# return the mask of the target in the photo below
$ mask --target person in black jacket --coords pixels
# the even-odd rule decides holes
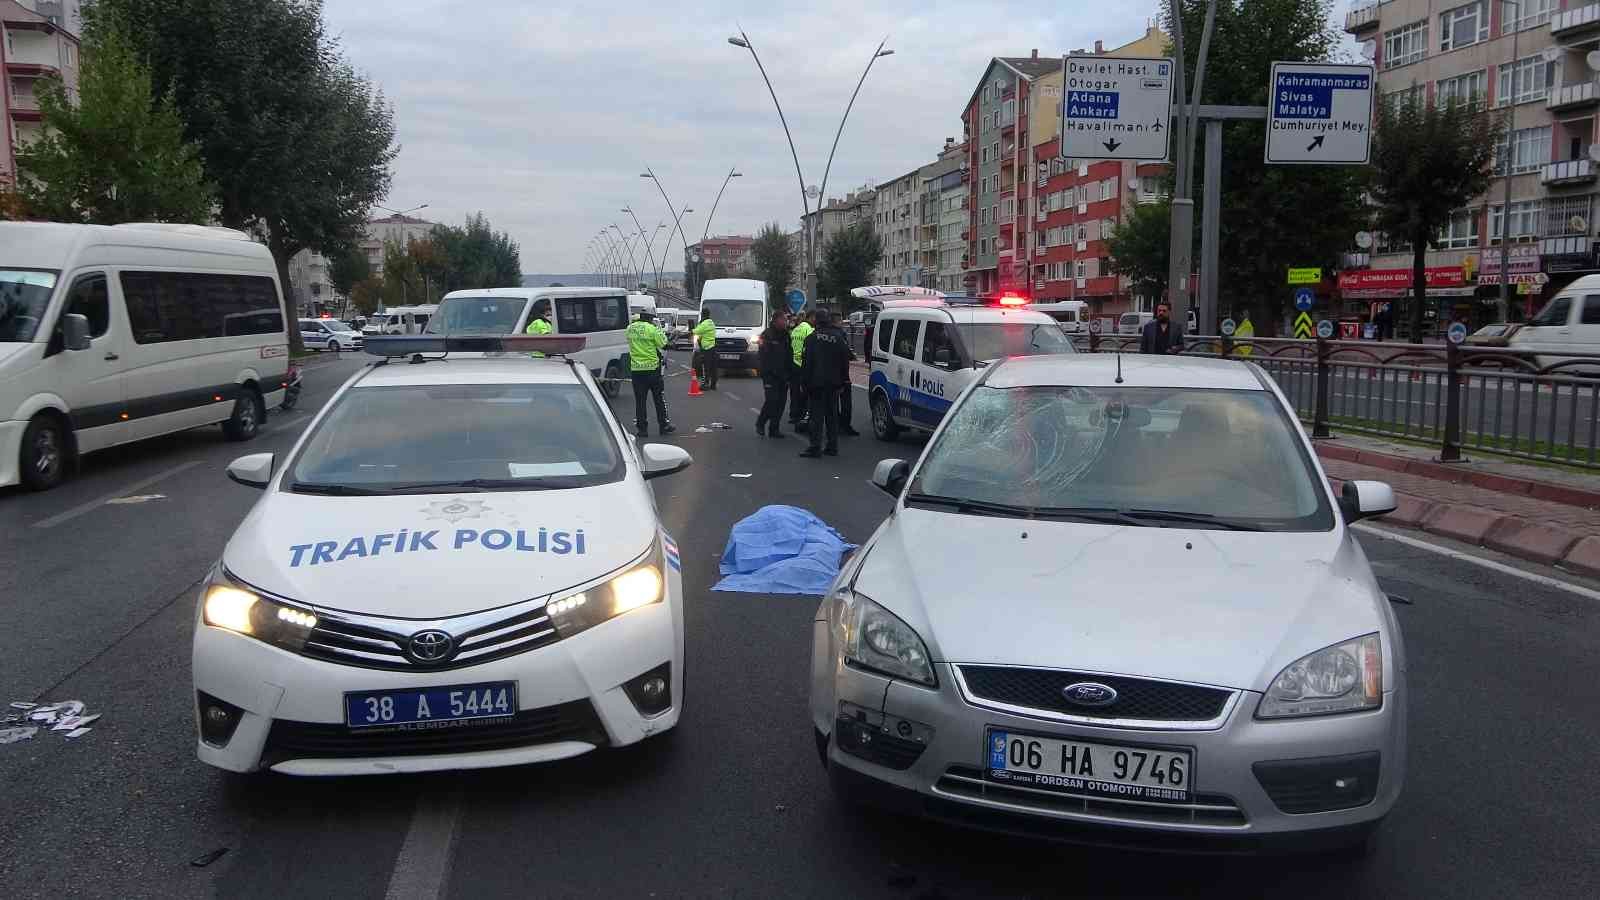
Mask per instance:
[[[1144,326],[1141,332],[1140,353],[1165,355],[1183,353],[1184,341],[1181,331],[1170,323],[1170,305],[1163,302],[1157,305],[1154,318]]]
[[[801,381],[811,399],[810,447],[799,455],[814,458],[824,454],[833,456],[838,454],[838,403],[833,401],[839,390],[849,385],[849,361],[851,352],[847,335],[834,324],[828,311],[820,309],[815,312],[815,331],[805,340]],[[825,432],[827,445],[822,445]]]
[[[757,435],[777,438],[783,436],[779,429],[791,381],[794,376],[788,317],[786,313],[778,311],[772,315],[769,327],[761,334],[758,355],[759,369],[764,391],[764,402],[756,423]]]

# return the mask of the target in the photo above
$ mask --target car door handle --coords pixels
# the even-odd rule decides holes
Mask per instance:
[[[103,357],[107,361],[115,361],[119,359],[119,355],[113,352],[109,352]]]

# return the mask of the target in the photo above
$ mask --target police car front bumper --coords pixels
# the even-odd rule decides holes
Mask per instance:
[[[357,667],[308,658],[246,636],[204,624],[197,610],[193,648],[197,755],[202,762],[237,773],[268,769],[286,774],[323,775],[381,774],[490,767],[547,761],[579,755],[600,747],[632,744],[676,726],[682,703],[681,641],[674,619],[681,587],[674,571],[664,600],[627,613],[568,638],[513,656],[444,671],[392,671]],[[415,732],[366,732],[345,727],[345,693],[481,684],[490,682],[515,682],[517,712],[512,722],[500,726],[431,732],[419,738]],[[652,715],[643,714],[627,692],[634,682],[653,672],[668,677],[670,706]],[[224,735],[204,720],[213,706],[233,716]]]

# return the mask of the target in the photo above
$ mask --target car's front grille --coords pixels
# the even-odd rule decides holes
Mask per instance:
[[[748,350],[749,346],[746,340],[742,338],[718,338],[716,342],[716,349],[719,351],[732,352],[743,352]]]
[[[1162,803],[1104,797],[1085,797],[1038,789],[985,781],[980,770],[969,766],[950,766],[935,784],[934,791],[949,797],[1004,805],[1020,811],[1038,814],[1074,814],[1108,821],[1188,824],[1218,827],[1244,827],[1248,818],[1234,800],[1224,795],[1196,794],[1192,803]]]
[[[544,599],[519,604],[510,608],[427,622],[363,616],[317,610],[318,620],[300,653],[308,657],[352,666],[399,671],[439,671],[474,665],[532,650],[552,643],[559,638],[545,611]],[[412,636],[421,630],[442,630],[452,637],[456,649],[440,662],[422,663],[405,653]]]
[[[589,700],[579,700],[557,705],[518,712],[514,716],[475,724],[469,719],[456,728],[432,730],[392,730],[375,732],[364,729],[349,729],[345,725],[276,720],[272,724],[262,758],[266,766],[293,759],[330,759],[465,753],[516,748],[565,741],[579,741],[601,746],[607,743],[606,734]]]
[[[968,692],[975,701],[1003,704],[1010,707],[1038,710],[1090,719],[1108,719],[1165,722],[1209,722],[1221,716],[1235,692],[1226,689],[1140,678],[1048,669],[971,665],[960,665],[959,670]],[[1086,681],[1112,688],[1116,693],[1115,700],[1104,706],[1085,706],[1069,701],[1064,692],[1066,687]]]

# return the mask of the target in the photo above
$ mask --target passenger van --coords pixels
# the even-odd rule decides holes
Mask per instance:
[[[702,286],[700,309],[701,314],[709,312],[716,325],[716,363],[719,369],[759,369],[758,351],[761,332],[766,328],[768,317],[768,290],[766,282],[752,279],[709,279]]]
[[[389,307],[371,317],[361,330],[364,335],[398,335],[423,333],[432,315],[437,309],[437,305],[406,306]]]
[[[181,430],[220,423],[230,440],[249,440],[282,399],[288,370],[288,338],[276,268],[268,249],[236,230],[190,225],[132,224],[109,226],[0,222],[0,486],[20,484],[38,491],[56,486],[83,454]]]
[[[586,339],[585,348],[569,356],[587,366],[597,379],[603,378],[602,387],[614,398],[620,391],[620,382],[630,376],[625,331],[630,322],[629,295],[622,288],[571,287],[515,287],[461,290],[445,295],[423,333],[434,335],[457,334],[522,335],[533,317],[533,306],[540,300],[549,300],[554,334],[583,335]]]
[[[1031,304],[1028,308],[1048,315],[1059,323],[1064,332],[1075,334],[1088,330],[1088,304],[1084,301],[1068,300],[1056,302]]]
[[[656,298],[652,295],[637,291],[630,291],[627,296],[630,316],[637,315],[642,318],[654,320],[658,313]]]
[[[1544,305],[1538,314],[1508,338],[1510,350],[1535,354],[1535,363],[1542,368],[1575,358],[1572,353],[1600,354],[1600,275],[1587,275],[1577,279]],[[1600,370],[1600,359],[1593,365],[1569,365],[1557,370],[1560,375],[1593,374]]]

